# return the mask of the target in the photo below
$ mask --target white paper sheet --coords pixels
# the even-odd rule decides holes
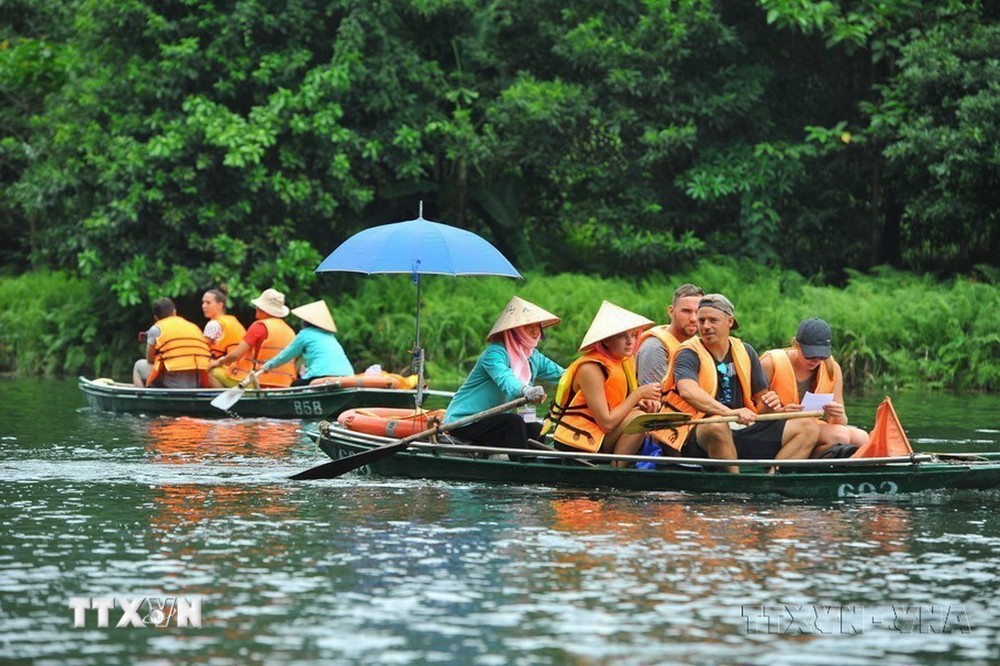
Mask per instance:
[[[833,401],[833,394],[831,393],[818,394],[807,391],[802,401],[803,411],[821,411],[826,404]]]

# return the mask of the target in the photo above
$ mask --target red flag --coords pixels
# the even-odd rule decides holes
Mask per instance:
[[[886,397],[877,410],[875,424],[870,434],[870,441],[853,454],[851,458],[904,456],[911,454],[913,450],[903,429],[889,397]]]

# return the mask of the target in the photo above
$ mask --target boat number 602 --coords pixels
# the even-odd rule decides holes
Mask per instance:
[[[311,401],[305,400],[295,400],[293,403],[294,411],[297,416],[322,416],[322,409],[320,401],[316,400]]]
[[[841,484],[838,488],[838,497],[856,496],[874,494],[898,494],[898,486],[895,482],[889,481],[883,481],[877,483],[863,482],[856,485],[847,483]]]

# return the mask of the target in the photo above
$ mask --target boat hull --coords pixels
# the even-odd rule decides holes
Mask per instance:
[[[606,465],[588,466],[566,459],[526,462],[447,454],[432,450],[411,448],[361,468],[359,472],[383,476],[534,485],[555,485],[588,488],[749,495],[771,494],[802,499],[839,499],[858,496],[890,496],[945,489],[991,489],[1000,487],[1000,460],[939,461],[844,467],[831,460],[829,467],[807,468],[770,475],[764,467],[745,468],[737,475],[679,466],[660,466],[655,470],[617,469]],[[329,457],[336,459],[362,452],[393,440],[369,437],[334,427],[310,434]]]
[[[119,383],[103,383],[80,377],[78,385],[91,409],[104,412],[161,415],[179,415],[209,417],[225,417],[229,416],[304,419],[334,418],[346,409],[363,406],[412,407],[415,401],[415,391],[406,389],[338,387],[326,385],[260,390],[248,389],[239,401],[227,411],[218,410],[209,403],[225,389],[169,389],[137,387]],[[424,392],[435,396],[442,392]]]

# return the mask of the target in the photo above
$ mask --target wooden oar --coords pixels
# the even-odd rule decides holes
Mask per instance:
[[[442,424],[370,450],[344,457],[309,469],[291,476],[291,480],[305,480],[335,478],[350,471],[372,463],[405,450],[412,442],[432,435],[445,432],[474,423],[484,418],[514,409],[528,402],[526,398],[518,399],[446,424]]]
[[[547,451],[480,446],[476,445],[414,442],[410,444],[415,449],[444,452],[472,452],[490,454],[506,454],[512,457],[530,456],[545,458],[578,460],[584,458],[602,463],[615,461],[630,462],[651,462],[661,466],[682,465],[708,467],[737,466],[757,467],[836,468],[870,467],[890,464],[901,465],[915,465],[934,461],[936,456],[929,454],[915,453],[904,456],[896,456],[871,458],[811,459],[720,459],[662,456],[630,455],[561,451],[546,447]],[[621,469],[622,472],[629,471],[639,473],[647,473],[643,470]]]
[[[678,412],[643,414],[634,418],[622,432],[630,434],[684,425],[694,425],[738,422],[738,416],[714,416],[697,419],[691,419],[689,414]],[[783,420],[799,418],[820,418],[824,415],[824,411],[803,411],[799,412],[781,412],[758,414],[755,420],[762,421]]]
[[[241,399],[245,392],[245,387],[253,380],[256,386],[256,372],[252,372],[236,386],[225,391],[214,398],[210,401],[210,405],[223,411],[227,411],[237,402]]]

